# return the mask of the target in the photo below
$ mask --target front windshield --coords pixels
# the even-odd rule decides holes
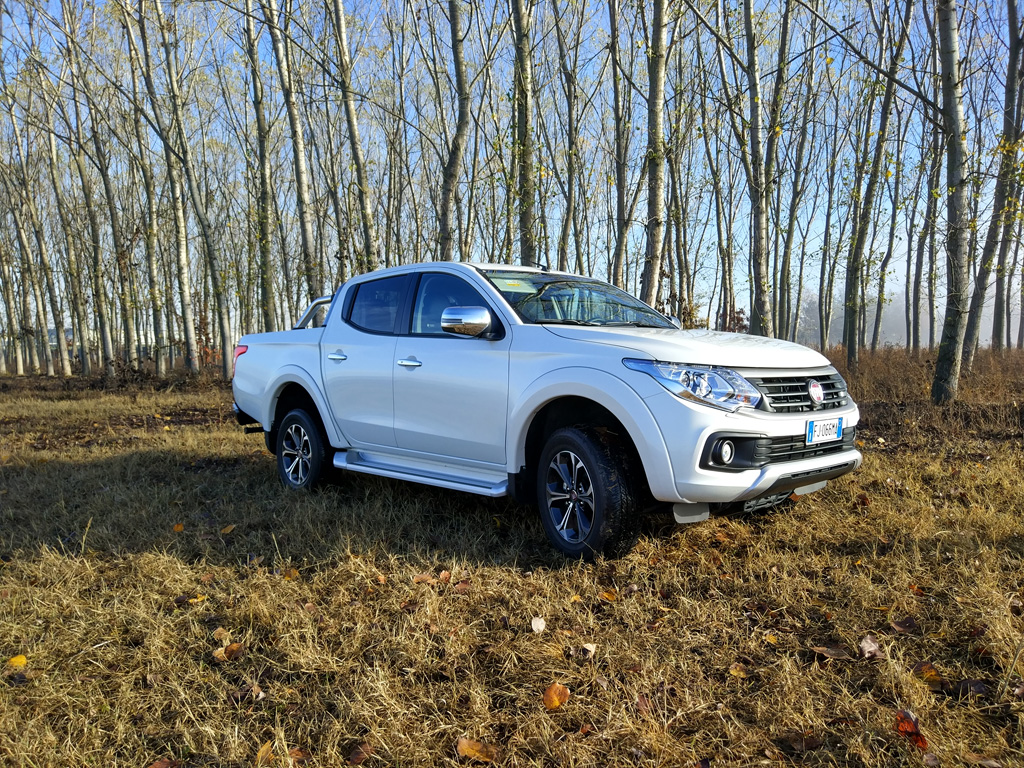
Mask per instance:
[[[601,325],[635,326],[665,328],[675,327],[665,317],[631,295],[602,281],[565,274],[490,269],[481,270],[525,322],[542,324]]]

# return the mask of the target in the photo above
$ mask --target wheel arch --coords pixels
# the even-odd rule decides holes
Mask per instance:
[[[512,458],[509,471],[516,476],[515,492],[518,499],[531,498],[537,461],[548,436],[563,426],[585,426],[614,435],[625,444],[637,472],[642,468],[645,484],[655,498],[672,498],[674,494],[673,474],[667,447],[657,423],[641,397],[623,381],[603,371],[580,368],[566,369],[544,377],[535,383],[510,418],[508,455]]]
[[[292,371],[282,373],[269,390],[275,392],[267,401],[267,409],[263,422],[268,447],[272,452],[276,452],[277,428],[286,414],[297,407],[307,411],[318,425],[327,446],[337,446],[341,441],[327,410],[322,394],[317,387],[313,386],[304,371],[300,373]]]

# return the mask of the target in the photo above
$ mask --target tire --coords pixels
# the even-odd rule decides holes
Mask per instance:
[[[537,502],[542,523],[552,546],[568,557],[592,560],[599,555],[614,557],[624,554],[635,544],[639,528],[637,495],[626,469],[625,457],[616,444],[584,427],[565,427],[552,432],[541,454],[537,469]]]
[[[326,443],[319,425],[315,418],[302,409],[294,409],[285,416],[277,430],[277,463],[279,478],[285,487],[294,490],[311,490],[317,487],[324,478],[327,465]]]

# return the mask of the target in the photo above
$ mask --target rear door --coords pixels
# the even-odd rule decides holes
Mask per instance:
[[[399,325],[410,279],[410,275],[395,275],[361,283],[354,288],[355,293],[329,322],[321,340],[321,367],[325,389],[333,416],[338,428],[352,445],[381,446],[395,447],[393,379],[395,371],[395,350]]]
[[[415,290],[409,333],[398,338],[394,372],[395,432],[398,447],[427,454],[473,462],[505,464],[505,435],[507,415],[509,352],[512,337],[506,331],[500,339],[469,338],[442,332],[440,322],[441,312],[451,306],[482,306],[490,309],[497,327],[501,329],[499,316],[474,286],[456,274],[428,272],[422,275]]]

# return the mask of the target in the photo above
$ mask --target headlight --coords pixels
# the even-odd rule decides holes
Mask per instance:
[[[688,365],[637,359],[624,359],[623,363],[630,369],[647,373],[676,396],[733,412],[742,406],[757,407],[761,400],[761,393],[734,370],[717,367]]]

